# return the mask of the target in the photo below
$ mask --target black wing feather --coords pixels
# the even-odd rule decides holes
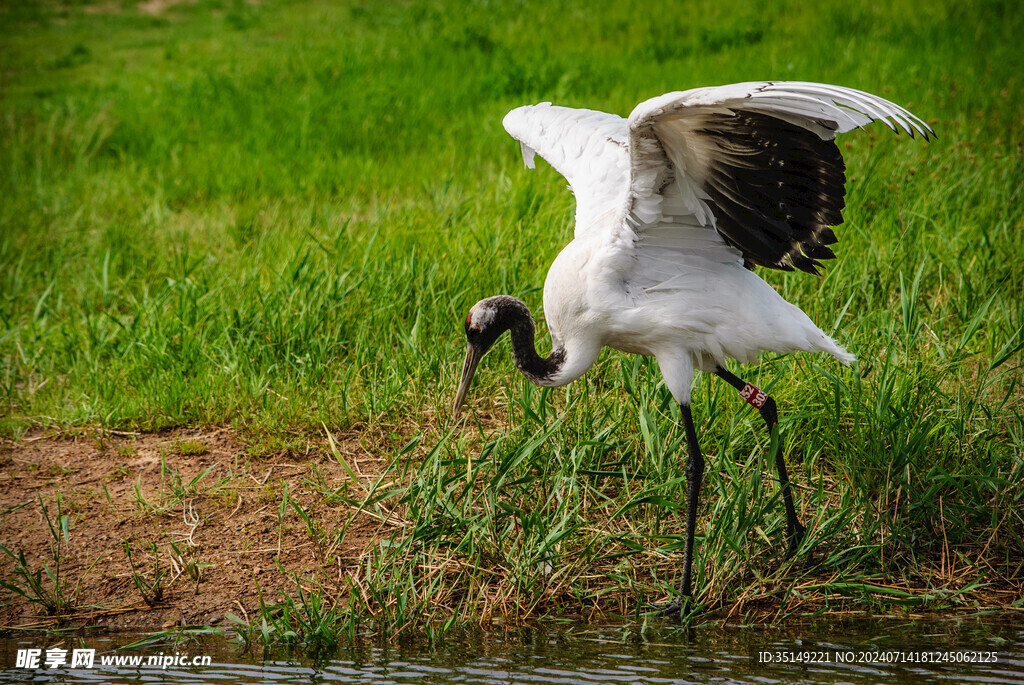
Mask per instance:
[[[734,114],[713,114],[696,133],[713,142],[718,154],[712,155],[703,185],[715,206],[717,229],[724,239],[742,252],[747,263],[782,270],[799,269],[816,274],[821,260],[834,258],[833,251],[826,246],[837,242],[831,227],[843,223],[842,211],[845,206],[845,164],[834,140],[822,140],[816,133],[767,114],[741,111]],[[831,128],[830,122],[818,122]]]

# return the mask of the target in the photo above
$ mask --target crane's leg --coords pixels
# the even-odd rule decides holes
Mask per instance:
[[[743,399],[759,410],[770,434],[774,432],[778,424],[778,416],[775,400],[757,387],[743,381],[723,367],[717,366],[714,372],[738,391]],[[790,488],[788,474],[783,454],[781,436],[777,442],[777,448],[774,458],[784,502],[787,520],[787,531],[789,542],[786,558],[791,557],[798,549],[806,530],[797,517]]]
[[[692,572],[694,540],[698,500],[705,464],[698,442],[689,404],[681,403],[680,407],[684,423],[688,454],[688,459],[685,471],[687,487],[686,536],[685,542],[683,568],[680,595],[674,602],[659,608],[658,615],[665,616],[680,614],[684,605],[692,596]]]

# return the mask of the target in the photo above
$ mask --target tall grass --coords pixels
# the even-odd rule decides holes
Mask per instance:
[[[912,2],[822,4],[664,3],[286,3],[184,2],[153,18],[132,5],[5,4],[0,20],[0,160],[0,426],[6,435],[86,424],[153,429],[186,424],[234,424],[261,450],[277,449],[320,428],[365,430],[397,460],[371,495],[336,494],[354,505],[401,513],[390,536],[369,554],[354,587],[386,595],[352,594],[366,612],[401,626],[410,616],[608,609],[628,613],[677,583],[683,492],[678,412],[651,361],[607,352],[586,378],[563,390],[541,392],[515,375],[502,345],[484,363],[472,396],[474,421],[450,432],[448,407],[463,346],[460,320],[476,299],[501,292],[522,297],[539,313],[544,272],[571,232],[572,200],[554,170],[525,173],[499,121],[508,108],[543,100],[626,113],[637,101],[671,90],[761,78],[816,80],[863,88],[904,104],[934,125],[940,138],[926,145],[875,127],[840,140],[848,167],[848,203],[837,259],[823,276],[763,274],[861,359],[851,371],[809,356],[773,357],[738,371],[777,397],[799,503],[822,567],[785,566],[788,598],[877,597],[870,587],[899,586],[928,606],[963,606],[965,590],[1020,588],[1024,468],[1020,373],[1024,325],[1022,306],[1020,13],[1010,2],[932,3],[924,13]],[[730,390],[701,377],[694,399],[708,464],[696,585],[707,603],[727,608],[743,598],[774,597],[774,561],[785,530],[761,424]]]

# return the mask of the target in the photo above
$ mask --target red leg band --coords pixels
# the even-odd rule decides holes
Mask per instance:
[[[752,384],[746,383],[744,387],[739,393],[742,398],[749,404],[760,410],[768,399],[768,395]]]

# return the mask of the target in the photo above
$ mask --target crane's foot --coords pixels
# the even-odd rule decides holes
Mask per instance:
[[[678,620],[687,615],[695,611],[694,603],[691,597],[679,595],[672,602],[663,604],[659,603],[651,604],[650,608],[654,610],[657,617],[662,618],[674,619]]]
[[[804,539],[806,531],[805,527],[797,522],[794,534],[789,535],[789,541],[785,550],[778,560],[770,564],[769,568],[772,573],[778,572],[787,562],[796,556]],[[803,562],[804,568],[810,568],[815,564],[814,559],[813,548],[808,548],[803,555]]]
[[[797,522],[795,532],[791,537],[785,557],[786,560],[793,558],[797,553],[805,537],[806,528]],[[815,565],[814,552],[813,547],[809,547],[805,550],[803,561],[805,568],[809,568]]]
[[[788,560],[795,556],[805,536],[806,528],[801,524],[797,522],[794,530],[789,537],[789,543],[783,560]],[[810,549],[808,553],[810,556]]]
[[[649,606],[656,611],[656,616],[660,618],[669,618],[681,616],[683,604],[679,597],[673,601],[669,603],[659,604],[653,604]]]

